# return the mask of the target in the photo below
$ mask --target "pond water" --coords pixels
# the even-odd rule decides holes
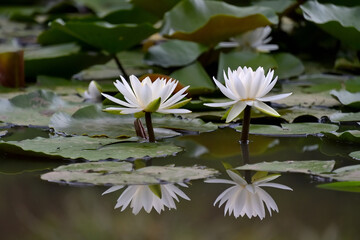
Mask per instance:
[[[360,232],[356,218],[360,210],[360,195],[356,193],[334,191],[316,188],[316,185],[326,182],[325,178],[313,177],[309,175],[290,173],[283,173],[275,182],[291,187],[294,191],[288,191],[272,188],[264,188],[273,197],[279,208],[279,213],[273,212],[271,217],[267,211],[265,219],[228,216],[224,216],[224,207],[213,206],[215,199],[230,185],[204,183],[203,180],[192,181],[188,188],[180,188],[191,200],[181,199],[176,205],[177,209],[166,210],[159,214],[153,209],[149,215],[142,209],[139,214],[133,215],[129,207],[122,212],[114,207],[122,190],[101,196],[107,187],[72,186],[44,181],[40,179],[40,175],[64,163],[46,158],[31,158],[1,153],[0,196],[1,239],[308,239],[355,239]],[[226,162],[234,166],[243,165],[240,146],[237,141],[241,134],[232,129],[226,128],[212,132],[166,139],[186,148],[185,151],[169,157],[152,158],[152,166],[174,164],[178,166],[191,166],[195,164],[220,170],[221,174],[218,178],[229,179],[221,162]],[[250,162],[297,160],[336,160],[336,168],[357,163],[347,157],[347,153],[356,150],[355,146],[327,142],[323,139],[315,137],[291,138],[278,138],[251,135],[250,148]],[[10,137],[17,140],[23,136],[27,138],[38,135],[47,136],[48,132],[37,129],[19,129]]]

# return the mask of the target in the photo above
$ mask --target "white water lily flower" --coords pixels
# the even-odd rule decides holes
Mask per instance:
[[[93,101],[101,100],[101,88],[95,81],[91,81],[88,87],[88,91],[87,89],[84,93],[84,98],[90,100],[95,100]]]
[[[292,189],[284,185],[276,183],[268,183],[271,181],[279,177],[281,175],[271,175],[257,180],[249,184],[239,175],[233,172],[234,171],[227,170],[228,174],[233,181],[224,179],[209,179],[204,182],[211,183],[220,183],[231,184],[235,185],[227,189],[222,193],[218,196],[214,203],[214,207],[219,201],[219,208],[226,202],[224,211],[224,215],[229,214],[229,217],[232,213],[237,219],[240,215],[242,217],[245,215],[250,218],[258,216],[262,220],[265,216],[265,205],[268,210],[271,217],[271,210],[278,212],[278,208],[275,202],[271,196],[265,191],[260,187],[272,187],[287,190],[292,190]]]
[[[220,48],[221,47],[239,47],[243,49],[248,49],[266,53],[278,49],[278,45],[274,44],[267,44],[273,39],[269,36],[271,32],[271,27],[269,26],[265,26],[267,27],[261,27],[251,31],[249,31],[237,37],[231,38],[230,37],[231,42],[223,42],[219,43]]]
[[[121,94],[123,94],[126,101],[121,100],[104,93],[102,95],[112,101],[124,107],[110,107],[105,109],[105,111],[120,111],[121,114],[129,114],[141,112],[177,113],[187,113],[192,112],[186,109],[177,109],[177,108],[186,104],[190,99],[179,102],[182,99],[188,94],[185,92],[189,86],[183,88],[175,94],[172,95],[178,83],[176,80],[161,78],[157,78],[153,83],[149,77],[147,77],[141,81],[136,76],[130,75],[130,86],[122,76],[120,76],[122,81],[117,80],[114,84]]]
[[[169,209],[176,209],[176,205],[174,199],[179,202],[178,196],[189,201],[190,199],[186,194],[173,184],[160,184],[161,195],[161,199],[152,191],[148,185],[129,185],[123,192],[118,199],[116,204],[115,209],[121,207],[121,211],[123,211],[130,205],[132,209],[133,214],[137,215],[142,208],[149,214],[153,207],[159,214],[166,207]],[[109,193],[116,191],[123,188],[123,184],[118,186],[114,186],[109,189],[103,193],[103,195]],[[187,187],[187,185],[183,183],[178,183],[180,186]]]
[[[293,93],[288,93],[265,97],[275,85],[277,81],[277,77],[273,79],[274,71],[270,69],[268,73],[265,77],[264,69],[260,66],[255,72],[251,68],[243,67],[245,68],[238,67],[238,69],[234,71],[228,70],[228,75],[227,77],[224,70],[225,86],[214,78],[213,79],[215,83],[224,95],[231,100],[230,102],[212,103],[207,103],[203,105],[214,107],[226,107],[232,105],[227,117],[226,122],[230,122],[234,119],[244,110],[247,105],[252,106],[265,113],[276,117],[280,116],[275,110],[263,102],[277,100],[285,98]]]

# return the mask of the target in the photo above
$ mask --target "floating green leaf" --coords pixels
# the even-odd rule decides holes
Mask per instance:
[[[74,39],[81,44],[85,44],[87,46],[91,46],[100,50],[103,50],[109,53],[114,54],[120,51],[128,49],[134,46],[152,34],[156,31],[150,24],[145,23],[136,25],[137,24],[116,24],[116,25],[105,22],[89,22],[71,21],[66,23],[61,20],[57,20],[52,22],[49,32],[46,31],[39,36],[38,41],[43,44],[51,44],[62,43],[71,39]],[[58,38],[62,36],[66,36],[65,39]]]
[[[342,104],[350,107],[360,109],[360,93],[351,93],[345,90],[335,91],[337,90],[333,90],[329,93],[333,96]]]
[[[253,134],[265,135],[278,136],[287,136],[285,135],[299,136],[316,135],[325,132],[330,132],[338,130],[338,126],[333,124],[313,123],[293,123],[291,124],[281,124],[281,127],[273,125],[253,125],[255,124],[250,125],[250,133]],[[234,128],[241,132],[242,126]]]
[[[329,183],[317,185],[317,187],[324,189],[331,190],[339,191],[352,192],[360,192],[360,181],[346,181],[344,182],[339,182]]]
[[[184,66],[189,64],[195,61],[201,54],[207,50],[206,46],[196,43],[188,41],[176,40],[170,40],[165,42],[158,45],[153,46],[148,49],[148,52],[145,57],[145,61],[150,65],[156,65],[167,68],[168,67],[175,67]]]
[[[216,170],[197,166],[189,167],[161,166],[152,166],[141,168],[137,170],[132,170],[132,164],[124,162],[98,162],[94,163],[84,163],[74,164],[58,167],[52,172],[44,174],[40,177],[44,180],[55,182],[78,183],[100,185],[126,185],[149,184],[154,184],[175,183],[186,182],[190,180],[202,179],[216,175],[218,173]]]
[[[305,19],[306,19],[320,25],[320,27],[330,34],[339,39],[350,46],[356,49],[360,49],[360,7],[350,7],[338,6],[331,4],[322,4],[316,1],[309,1],[304,4],[300,6],[303,11]]]
[[[349,131],[339,132],[332,132],[324,133],[327,138],[333,139],[337,141],[340,141],[354,143],[360,143],[360,131],[358,130],[347,130]]]
[[[192,95],[197,95],[209,93],[213,92],[216,89],[212,81],[204,69],[199,62],[195,62],[195,63],[173,72],[170,76],[176,79],[184,86],[190,86],[188,90],[188,92]]]
[[[336,113],[332,114],[329,116],[330,120],[334,122],[339,121],[339,122],[350,121],[360,121],[360,112],[351,112],[349,113]]]
[[[209,45],[213,45],[228,38],[256,28],[277,23],[278,19],[274,11],[270,8],[258,6],[252,7],[237,7],[223,2],[198,0],[186,0],[181,2],[164,15],[164,24],[161,33],[171,38],[193,41]]]
[[[22,94],[14,97],[10,99],[0,99],[0,121],[17,125],[28,125],[47,126],[49,122],[51,117],[55,112],[59,111],[63,111],[71,114],[86,104],[80,103],[74,103],[65,101],[54,93],[49,91],[43,90],[36,90],[38,91],[31,92],[27,94]]]
[[[135,118],[131,115],[116,115],[102,112],[100,106],[89,106],[78,111],[71,117],[68,115],[63,113],[59,113],[53,116],[51,120],[50,127],[54,128],[57,132],[62,132],[71,135],[105,136],[113,138],[123,138],[135,136],[134,122]],[[169,116],[160,116],[153,114],[152,120],[156,137],[160,138],[180,135],[176,130],[184,131],[203,132],[217,130],[217,126],[211,123],[205,123],[199,119],[182,119]]]
[[[309,107],[311,108],[300,107],[294,106],[294,107],[283,109],[279,109],[278,111],[282,118],[289,122],[293,122],[294,120],[295,119],[299,117],[310,116],[316,117],[318,120],[325,116],[331,116],[331,115],[339,113],[339,111],[337,110],[327,108],[319,107]]]
[[[256,171],[277,172],[291,172],[295,173],[316,174],[328,172],[331,172],[335,164],[334,160],[327,161],[319,160],[308,160],[306,161],[291,161],[277,162],[279,161],[271,162],[265,162],[254,164],[248,164],[235,168],[238,170],[252,170]]]
[[[56,158],[77,159],[85,159],[91,161],[96,161],[110,159],[124,160],[130,158],[135,158],[154,157],[170,155],[181,151],[181,148],[168,143],[141,143],[131,142],[137,139],[130,139],[124,140],[104,138],[93,138],[82,136],[73,137],[39,138],[20,141],[16,141],[0,142],[0,148],[3,151],[20,153],[32,156],[44,156]]]
[[[352,152],[348,155],[354,159],[359,160],[360,160],[360,151],[354,151],[356,152]]]
[[[27,77],[34,77],[38,75],[47,75],[69,77],[83,69],[95,64],[99,64],[107,62],[111,57],[104,55],[100,53],[88,52],[81,52],[80,46],[73,43],[65,44],[43,47],[39,49],[28,50],[24,52],[25,69],[25,73]]]
[[[229,67],[232,70],[236,70],[239,66],[244,67],[244,66],[253,68],[255,71],[259,66],[263,67],[265,71],[271,68],[277,68],[278,64],[274,58],[267,54],[249,52],[243,51],[245,52],[231,52],[226,54],[222,52],[220,55],[217,76],[217,81],[224,82],[223,74],[224,70],[226,74]]]

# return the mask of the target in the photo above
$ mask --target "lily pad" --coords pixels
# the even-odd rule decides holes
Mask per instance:
[[[193,0],[186,0],[181,2],[165,14],[164,19],[164,24],[160,34],[167,35],[165,36],[172,38],[193,41],[209,45],[214,45],[219,42],[228,38],[256,28],[277,23],[278,19],[274,11],[270,8],[258,6],[252,7],[237,7],[223,2],[215,1]]]
[[[322,4],[316,1],[309,1],[301,5],[301,9],[303,10],[304,16],[308,21],[311,21],[317,24],[323,29],[330,34],[339,39],[350,46],[356,49],[360,49],[360,6],[350,7],[338,6],[331,4]]]
[[[58,19],[52,22],[50,30],[44,32],[39,36],[38,41],[42,44],[56,44],[66,42],[70,40],[75,40],[80,44],[85,44],[85,46],[91,46],[97,49],[103,50],[109,53],[114,54],[120,51],[128,49],[134,46],[157,31],[148,23],[136,24],[112,24],[105,22],[86,22],[74,21],[64,22]]]
[[[360,121],[360,112],[341,113],[339,113],[339,112],[337,113],[331,114],[329,117],[331,121],[335,122],[339,121],[337,122],[355,121]]]
[[[34,77],[38,75],[45,75],[58,76],[69,77],[83,69],[96,64],[101,64],[107,62],[110,58],[110,57],[100,53],[88,52],[82,52],[80,46],[73,43],[63,44],[51,46],[43,47],[39,49],[28,50],[24,52],[25,69],[25,73],[27,77]]]
[[[0,121],[17,125],[25,125],[47,126],[49,122],[51,117],[55,112],[59,111],[63,111],[71,114],[86,104],[81,103],[77,103],[69,102],[65,101],[54,93],[50,91],[42,90],[38,90],[36,91],[25,94],[18,95],[10,99],[0,99]]]
[[[102,112],[100,106],[90,106],[81,109],[72,116],[63,113],[59,113],[53,116],[51,120],[50,127],[54,128],[56,132],[62,132],[71,135],[105,136],[112,138],[123,138],[135,136],[134,122],[135,118],[131,115],[116,115]],[[212,131],[218,128],[216,125],[211,123],[205,123],[199,119],[183,119],[170,116],[160,116],[153,114],[152,120],[156,137],[160,138],[180,135],[179,131],[203,132]]]
[[[274,58],[277,63],[278,67],[278,68],[275,69],[275,71],[274,75],[279,77],[279,79],[284,79],[292,77],[298,76],[304,72],[305,68],[300,59],[289,53],[278,53],[273,55]]]
[[[327,172],[331,172],[335,164],[334,160],[325,161],[321,160],[309,160],[307,161],[291,161],[277,162],[279,161],[271,162],[265,162],[254,164],[248,164],[235,168],[238,170],[252,170],[256,171],[277,172],[290,172],[297,173],[314,174],[318,174]]]
[[[356,152],[352,152],[348,155],[351,157],[356,160],[360,160],[360,151],[354,151]]]
[[[349,131],[339,132],[332,132],[324,133],[327,138],[333,139],[337,141],[341,141],[351,143],[360,143],[360,131],[358,130],[347,130]]]
[[[192,95],[197,95],[209,93],[214,92],[216,89],[213,82],[212,81],[202,66],[199,62],[195,62],[195,63],[173,72],[170,76],[178,80],[183,86],[187,86],[188,85],[190,86],[188,90],[188,92]]]
[[[338,182],[323,184],[317,185],[318,188],[322,188],[323,189],[339,191],[352,192],[360,192],[360,181],[346,181],[344,182]]]
[[[65,182],[67,183],[103,185],[129,185],[152,184],[177,183],[206,178],[216,175],[218,171],[208,168],[196,166],[190,167],[160,166],[152,166],[141,168],[137,170],[132,170],[132,164],[124,162],[97,162],[95,163],[84,163],[74,164],[58,167],[52,172],[44,174],[40,177],[44,180],[47,180],[53,182]]]
[[[135,139],[128,139],[124,140],[104,138],[93,138],[82,136],[78,136],[74,137],[38,138],[20,141],[16,141],[0,142],[0,148],[3,151],[12,152],[32,156],[43,156],[55,158],[76,159],[85,159],[91,161],[96,161],[110,159],[124,160],[126,159],[133,158],[156,157],[170,155],[181,151],[182,149],[169,143],[142,143],[132,142],[137,140]]]
[[[220,55],[217,76],[217,80],[224,83],[223,72],[224,70],[226,74],[229,67],[232,70],[236,70],[240,65],[241,67],[245,66],[253,68],[255,71],[259,66],[263,67],[265,71],[271,68],[277,68],[278,64],[274,58],[267,54],[242,51],[244,52],[239,52],[221,53]]]
[[[335,91],[337,90],[333,90],[329,93],[333,96],[342,104],[353,108],[360,109],[360,93],[351,93],[345,90]]]
[[[207,50],[207,47],[203,45],[194,42],[178,40],[170,40],[165,42],[158,45],[153,46],[149,48],[147,53],[145,56],[145,60],[147,64],[152,65],[156,65],[167,68],[168,67],[175,67],[184,66],[189,64],[195,61],[201,54]]]
[[[291,124],[281,124],[281,127],[273,125],[250,125],[250,133],[253,134],[263,135],[276,136],[299,136],[318,135],[325,132],[330,132],[338,130],[338,126],[333,124],[313,123],[293,123]],[[234,128],[241,132],[242,126]]]
[[[339,113],[339,111],[337,110],[327,108],[315,107],[308,107],[310,108],[300,107],[294,106],[294,107],[283,109],[279,109],[278,111],[282,118],[289,122],[293,122],[296,118],[301,117],[307,116],[311,116],[316,117],[319,121],[322,117],[326,116],[329,116],[334,115]]]

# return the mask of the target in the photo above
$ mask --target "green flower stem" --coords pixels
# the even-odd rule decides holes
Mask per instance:
[[[115,61],[117,65],[117,66],[123,75],[123,76],[127,81],[129,78],[129,77],[122,65],[118,57],[117,57],[114,53],[113,58]]]
[[[148,131],[149,142],[155,142],[155,138],[153,126],[152,127],[151,113],[149,112],[145,112],[145,116],[146,124]]]
[[[241,148],[243,161],[244,165],[250,163],[249,150],[249,145],[247,144],[241,144]],[[244,177],[246,181],[250,184],[251,182],[251,170],[245,170],[244,173]]]
[[[249,132],[250,124],[251,106],[246,106],[245,110],[244,111],[244,115],[242,125],[242,130],[240,143],[243,145],[246,144],[246,146],[249,142]]]

